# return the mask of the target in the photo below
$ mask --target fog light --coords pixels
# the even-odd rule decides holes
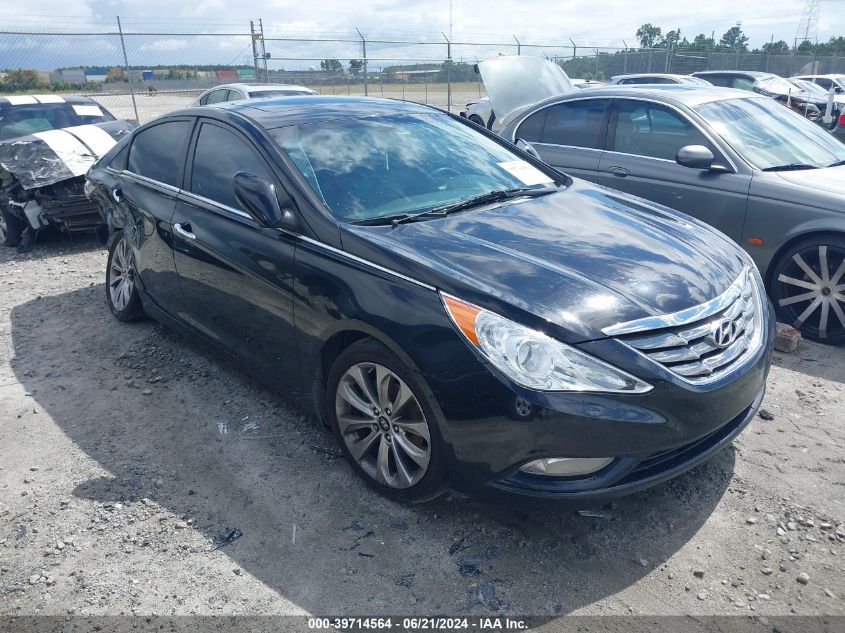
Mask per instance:
[[[520,467],[521,471],[529,474],[551,476],[578,476],[597,472],[612,462],[614,458],[548,458],[531,461]]]

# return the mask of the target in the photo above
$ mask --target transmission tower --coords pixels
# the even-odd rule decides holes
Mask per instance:
[[[794,45],[796,47],[805,41],[817,43],[818,35],[818,23],[820,6],[821,0],[806,0],[800,22],[796,33]]]

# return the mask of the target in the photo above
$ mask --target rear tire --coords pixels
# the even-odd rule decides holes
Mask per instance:
[[[131,321],[143,317],[143,309],[137,285],[133,251],[130,243],[123,233],[119,232],[113,236],[109,251],[106,274],[106,296],[109,307],[114,316],[121,321]]]
[[[779,321],[792,325],[801,331],[803,337],[819,342],[838,345],[845,343],[845,237],[838,235],[819,235],[801,240],[792,245],[781,254],[773,265],[770,283],[770,293]]]
[[[353,344],[341,353],[330,370],[326,392],[326,410],[328,421],[343,452],[352,467],[367,484],[385,496],[403,502],[425,502],[445,493],[447,475],[445,451],[435,420],[434,412],[426,398],[421,378],[380,342],[370,339],[364,339]]]

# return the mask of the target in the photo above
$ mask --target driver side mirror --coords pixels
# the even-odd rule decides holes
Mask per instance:
[[[713,163],[715,159],[714,155],[710,149],[702,145],[687,145],[679,149],[676,155],[676,162],[680,165],[695,169],[709,170],[713,167]]]
[[[517,138],[515,144],[518,148],[522,150],[539,160],[542,160],[539,154],[533,146],[529,143],[521,138]]]
[[[252,174],[242,171],[236,173],[233,180],[234,193],[238,202],[247,213],[262,225],[274,228],[283,228],[292,229],[296,227],[296,218],[293,207],[293,201],[284,189],[280,192],[276,190],[275,186]]]

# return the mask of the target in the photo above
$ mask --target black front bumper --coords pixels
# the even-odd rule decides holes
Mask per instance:
[[[638,395],[571,393],[540,393],[524,390],[496,375],[486,366],[449,375],[425,376],[439,409],[439,427],[449,453],[451,487],[475,497],[509,497],[524,499],[540,499],[589,505],[634,492],[664,482],[708,459],[731,441],[753,419],[762,401],[771,362],[774,337],[774,318],[769,319],[761,347],[739,371],[707,386],[695,386],[665,372],[648,374],[651,370],[639,354],[608,340],[580,346],[630,372],[633,364],[641,366],[634,373],[655,386],[649,393]],[[576,478],[558,478],[524,474],[519,467],[532,460],[555,457],[613,457],[613,462],[599,472]],[[623,364],[622,354],[634,354]],[[525,403],[531,403],[527,416]]]

